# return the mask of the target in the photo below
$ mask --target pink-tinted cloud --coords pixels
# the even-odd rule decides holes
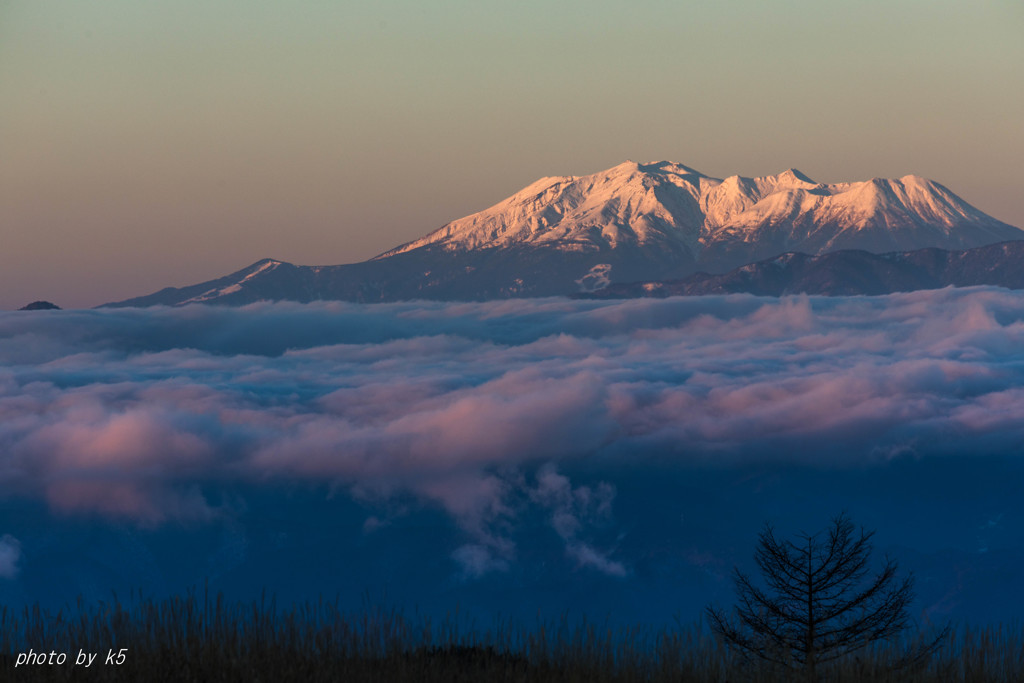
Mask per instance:
[[[65,513],[96,513],[154,524],[170,518],[207,518],[221,512],[200,493],[206,483],[328,482],[379,499],[407,493],[450,514],[471,538],[459,560],[470,574],[499,569],[516,550],[502,544],[501,525],[512,523],[524,505],[545,511],[553,532],[579,564],[612,574],[628,570],[586,533],[611,506],[611,490],[574,486],[559,464],[597,456],[607,465],[635,468],[651,455],[694,461],[787,458],[837,467],[908,452],[920,455],[969,454],[982,437],[988,452],[1018,453],[1024,419],[1019,387],[1024,385],[1024,293],[976,287],[878,297],[764,299],[742,296],[601,302],[555,299],[478,303],[254,305],[240,309],[204,308],[63,312],[59,315],[0,314],[0,488],[11,495],[34,497]]]

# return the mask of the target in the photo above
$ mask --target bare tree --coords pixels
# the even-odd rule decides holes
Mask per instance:
[[[913,576],[897,577],[897,564],[889,558],[876,574],[869,565],[874,532],[857,531],[845,513],[835,518],[828,529],[812,535],[800,534],[796,543],[777,539],[771,526],[766,524],[760,535],[754,560],[768,588],[760,588],[738,569],[733,572],[738,599],[731,616],[714,607],[706,608],[711,627],[728,644],[740,648],[745,654],[801,671],[808,682],[818,681],[818,666],[850,654],[874,642],[889,640],[903,633],[909,625],[907,608],[913,598]],[[927,660],[948,633],[948,627],[933,640],[907,648],[890,666],[900,668]]]

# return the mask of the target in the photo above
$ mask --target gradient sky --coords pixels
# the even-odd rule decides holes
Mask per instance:
[[[765,175],[794,166],[823,183],[917,174],[937,180],[994,217],[1024,228],[1024,86],[1024,6],[1017,0],[896,0],[853,3],[724,1],[715,3],[570,1],[509,3],[389,0],[373,2],[233,0],[94,0],[0,0],[0,308],[15,308],[37,298],[79,308],[221,276],[266,256],[306,265],[360,261],[502,199],[540,176],[591,173],[624,161],[675,160],[713,175]]]

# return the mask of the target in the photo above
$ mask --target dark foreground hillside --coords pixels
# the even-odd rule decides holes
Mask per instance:
[[[743,660],[722,648],[697,626],[671,631],[641,629],[613,630],[594,623],[539,623],[529,627],[505,624],[484,628],[460,622],[457,614],[439,623],[420,616],[412,618],[377,608],[353,615],[341,614],[334,603],[322,602],[279,611],[270,600],[252,604],[228,604],[221,597],[195,594],[163,601],[132,601],[130,607],[115,601],[53,615],[34,608],[20,614],[0,610],[0,679],[7,681],[245,681],[438,681],[492,681],[695,682],[748,681],[752,683],[795,680],[793,674]],[[895,648],[869,650],[822,673],[821,681],[849,682],[902,681],[925,683],[1024,681],[1024,635],[1020,627],[956,631],[932,661],[918,671],[886,672]]]

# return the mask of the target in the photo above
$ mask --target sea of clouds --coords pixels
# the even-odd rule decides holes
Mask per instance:
[[[252,491],[288,483],[318,485],[366,505],[365,531],[388,524],[398,500],[440,511],[459,531],[459,541],[446,552],[463,578],[507,571],[523,554],[512,530],[521,516],[540,515],[574,567],[612,577],[630,577],[636,568],[617,543],[599,543],[591,530],[613,526],[625,476],[674,468],[713,470],[788,467],[843,473],[908,461],[1017,458],[1024,443],[1024,294],[991,287],[917,292],[880,297],[709,297],[604,301],[549,299],[473,303],[317,304],[258,304],[240,308],[204,307],[0,313],[0,490],[5,499],[41,505],[57,519],[85,518],[145,529],[171,524],[207,524],[236,516],[244,506],[215,492],[240,486]],[[0,527],[0,578],[15,577],[27,540]]]

